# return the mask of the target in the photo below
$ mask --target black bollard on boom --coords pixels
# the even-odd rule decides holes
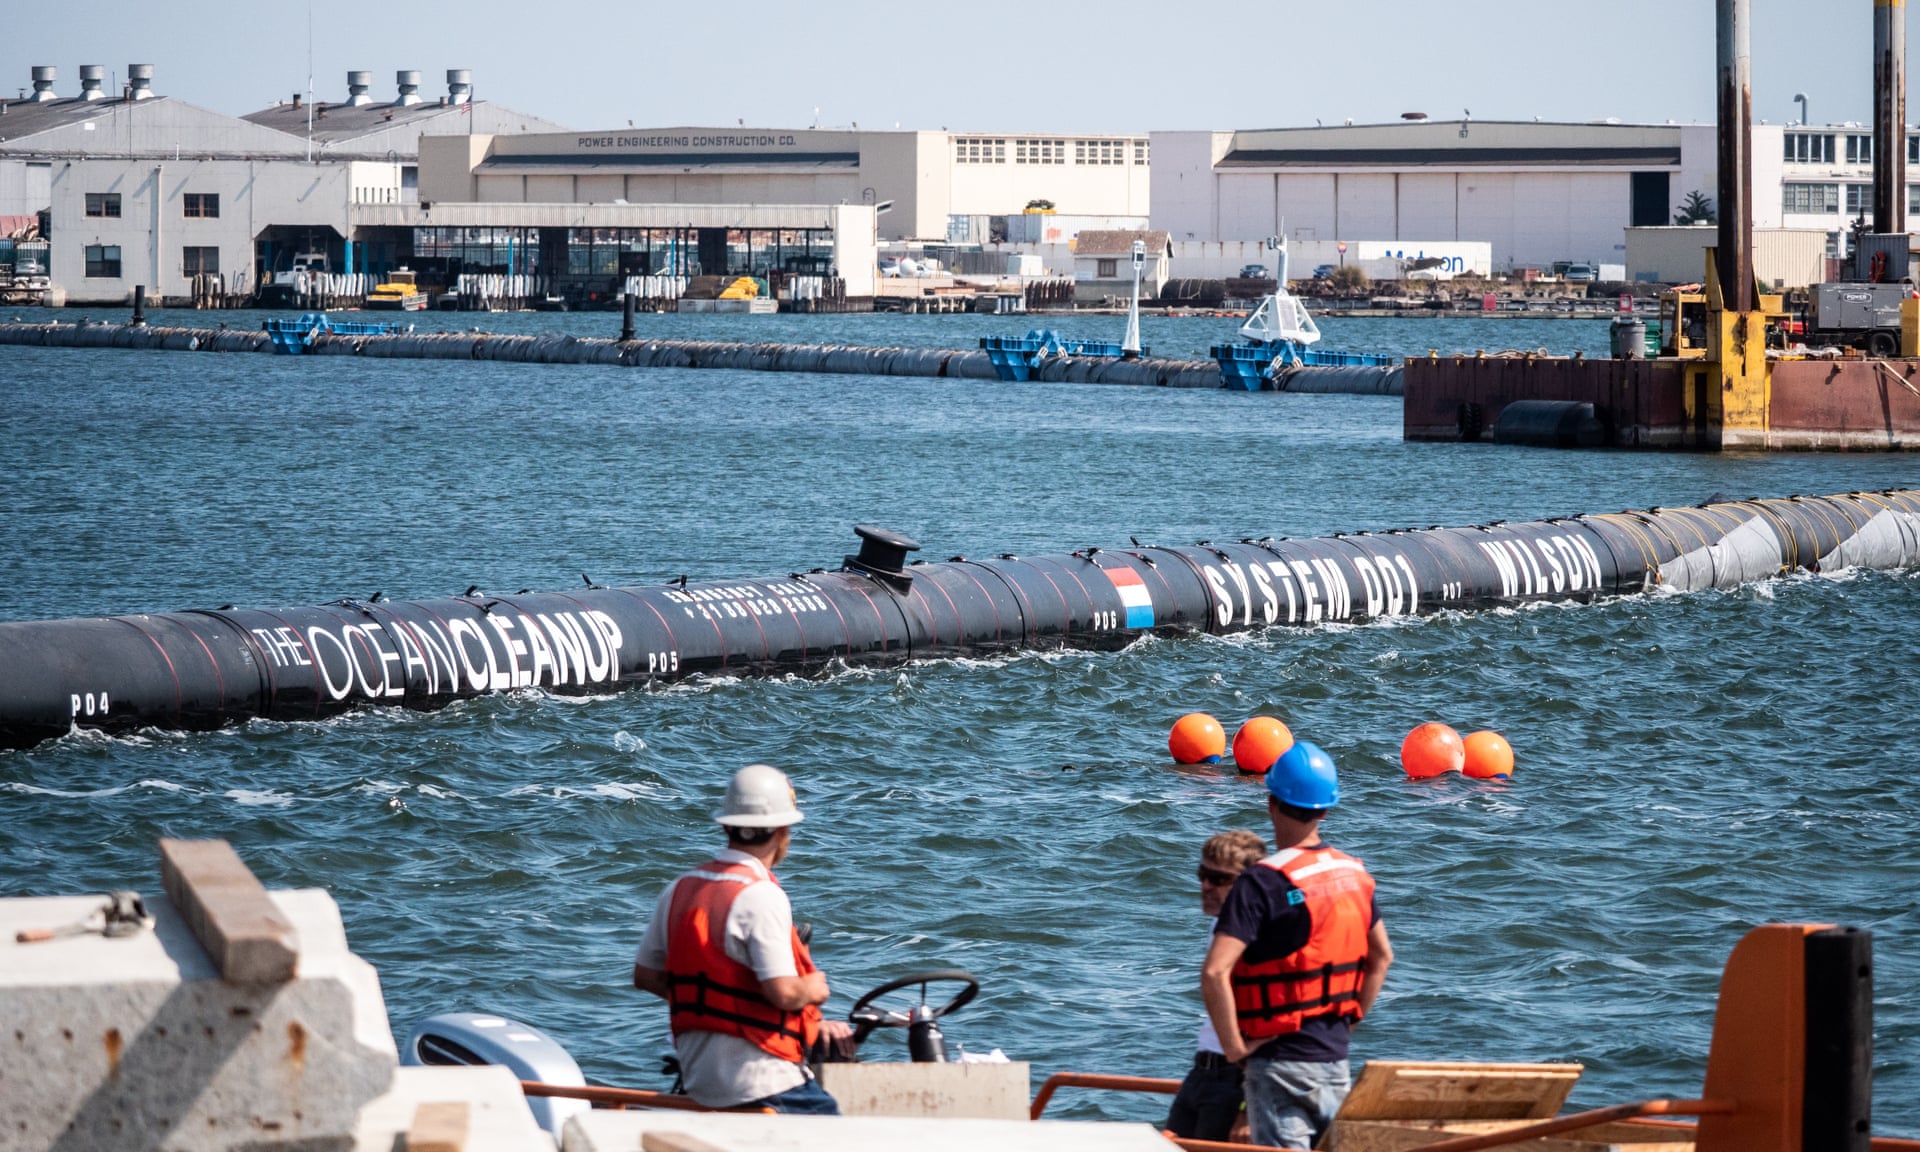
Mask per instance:
[[[132,326],[146,326],[146,321],[144,314],[144,308],[146,292],[146,287],[142,284],[134,287],[133,310],[131,321]]]
[[[1807,1152],[1869,1152],[1871,1132],[1873,996],[1871,932],[1843,926],[1810,933],[1805,941],[1805,981],[1806,1045],[1801,1147]]]
[[[623,293],[623,321],[619,341],[623,343],[631,342],[636,339],[635,326],[635,308],[634,297],[631,292]]]

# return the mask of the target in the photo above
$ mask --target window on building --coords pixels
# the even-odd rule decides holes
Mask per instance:
[[[189,277],[204,274],[218,274],[220,270],[219,265],[219,248],[214,246],[188,246],[182,248],[182,274]]]
[[[1845,196],[1846,211],[1847,215],[1867,215],[1873,212],[1873,190],[1871,184],[1847,184]]]
[[[1872,160],[1872,136],[1865,134],[1850,134],[1846,136],[1845,152],[1846,162],[1850,164],[1870,164]]]
[[[1005,164],[1006,144],[1005,138],[955,138],[956,162],[962,164]]]
[[[1138,165],[1147,165],[1149,161],[1149,141],[1144,139],[1133,140],[1133,164]]]
[[[184,193],[183,198],[183,215],[188,218],[218,218],[220,214],[219,195],[214,193]]]
[[[85,198],[85,216],[90,217],[100,217],[117,218],[121,216],[121,195],[117,193],[86,193]]]
[[[1783,211],[1789,213],[1833,214],[1839,211],[1839,186],[1835,184],[1801,183],[1786,183],[1782,185],[1783,191]]]
[[[1126,142],[1114,140],[1076,140],[1075,145],[1075,163],[1079,165],[1090,165],[1105,166],[1122,165],[1126,162],[1125,151]]]
[[[1911,165],[1920,165],[1920,136],[1909,135],[1906,139],[1906,147],[1907,163]]]
[[[1910,216],[1920,215],[1920,185],[1908,185],[1907,190],[1907,211]]]
[[[1097,263],[1096,277],[1102,279],[1112,279],[1117,277],[1117,259],[1099,259]]]
[[[1832,134],[1788,132],[1784,134],[1784,161],[1795,163],[1832,163],[1834,159],[1834,139]]]
[[[84,247],[85,270],[84,275],[89,278],[119,278],[121,274],[121,246],[88,245]]]
[[[1062,139],[1024,139],[1015,141],[1015,163],[1034,165],[1057,165],[1066,163],[1066,141]]]

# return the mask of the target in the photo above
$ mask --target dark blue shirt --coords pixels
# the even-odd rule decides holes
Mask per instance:
[[[1246,943],[1243,961],[1252,965],[1282,958],[1304,947],[1312,936],[1312,919],[1296,885],[1277,869],[1256,864],[1243,870],[1225,900],[1214,931]],[[1351,1023],[1342,1016],[1308,1017],[1297,1032],[1274,1037],[1252,1053],[1262,1059],[1340,1063],[1348,1058]],[[1377,896],[1371,907],[1369,925],[1379,920]]]

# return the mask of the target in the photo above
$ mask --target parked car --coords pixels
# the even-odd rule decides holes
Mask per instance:
[[[1326,280],[1330,278],[1335,268],[1335,265],[1329,264],[1323,264],[1316,267],[1312,274],[1312,279],[1317,280]]]
[[[1263,280],[1272,278],[1272,271],[1266,265],[1257,263],[1244,264],[1239,273],[1239,279]]]
[[[1593,265],[1582,263],[1574,263],[1568,265],[1562,278],[1568,282],[1593,282],[1597,280],[1597,271]]]

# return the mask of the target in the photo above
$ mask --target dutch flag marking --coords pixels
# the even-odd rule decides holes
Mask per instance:
[[[1155,621],[1151,597],[1140,575],[1129,566],[1103,570],[1116,589],[1125,608],[1124,627],[1131,629],[1151,629]]]

